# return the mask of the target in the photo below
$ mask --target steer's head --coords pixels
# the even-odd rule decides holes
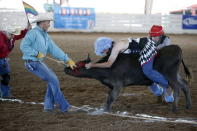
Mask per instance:
[[[79,76],[83,73],[81,72],[86,69],[85,66],[85,64],[89,63],[90,61],[91,63],[91,60],[89,56],[89,53],[88,56],[85,60],[80,61],[76,63],[76,68],[73,69],[73,70],[68,67],[66,67],[64,68],[64,72],[69,75],[70,75],[77,77],[81,77]]]

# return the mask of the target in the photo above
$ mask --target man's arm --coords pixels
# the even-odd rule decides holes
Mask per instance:
[[[160,44],[155,48],[158,50],[162,48],[171,44],[171,39],[168,37],[166,37],[162,44]]]
[[[95,67],[104,68],[108,68],[112,66],[112,65],[115,61],[119,53],[119,50],[117,49],[115,49],[115,46],[112,50],[111,54],[107,62],[101,63],[92,63],[91,67]]]
[[[67,54],[63,52],[63,50],[58,47],[49,36],[49,43],[50,41],[49,46],[47,52],[48,53],[50,54],[57,59],[61,61],[62,61],[66,62],[70,60],[70,59]]]
[[[0,33],[0,51],[4,49],[2,48],[5,48],[5,44],[4,35],[1,31]]]
[[[16,35],[15,34],[14,39],[17,40],[24,38],[28,31],[32,29],[32,27],[30,23],[29,22],[28,20],[27,27],[23,30],[21,31],[20,35]]]
[[[17,40],[24,38],[28,30],[26,29],[25,29],[21,31],[20,35],[16,35],[15,34],[14,39]]]
[[[124,41],[122,41],[118,42],[117,44],[115,44],[113,48],[110,56],[109,57],[108,61],[103,63],[89,63],[90,65],[89,64],[90,67],[89,68],[93,67],[104,68],[110,68],[113,64],[115,61],[117,57],[120,52],[121,51],[125,49],[125,45]],[[88,64],[87,67],[88,69]]]

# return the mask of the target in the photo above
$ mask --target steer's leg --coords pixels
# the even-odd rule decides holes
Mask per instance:
[[[157,103],[163,103],[162,98],[162,96],[157,96]]]
[[[177,82],[174,82],[173,86],[174,92],[174,102],[172,106],[172,111],[175,112],[177,111],[179,99],[180,90],[179,85]]]
[[[180,87],[184,93],[186,102],[186,108],[189,109],[191,108],[191,98],[189,89],[186,81],[182,79],[178,74],[177,77],[177,78],[170,81],[170,83],[172,87],[174,90],[174,96],[175,100],[173,104],[172,110],[173,112],[177,111],[178,103],[179,101]]]
[[[184,80],[179,74],[178,76],[178,82],[182,85],[181,88],[185,96],[186,105],[186,109],[190,109],[192,105],[190,91],[189,86],[186,80]]]
[[[180,88],[180,83],[179,85],[177,78],[178,80],[177,75],[178,74],[171,73],[170,75],[166,75],[169,77],[167,77],[170,85],[172,88],[174,92],[173,96],[174,94],[174,101],[172,105],[172,111],[175,112],[177,111],[178,104],[179,100]]]
[[[170,81],[170,84],[174,91],[174,102],[172,106],[172,111],[175,112],[177,111],[179,99],[180,92],[180,88],[182,88],[182,86],[178,80],[177,79],[175,80]]]
[[[111,109],[112,103],[115,101],[119,94],[121,89],[121,87],[113,87],[113,88],[109,90],[107,99],[106,103],[104,107],[104,111],[107,112],[109,112]]]

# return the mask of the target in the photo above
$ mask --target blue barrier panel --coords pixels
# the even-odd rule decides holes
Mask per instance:
[[[95,13],[94,8],[76,8],[55,6],[54,9],[54,28],[71,29],[90,29],[95,26]]]
[[[183,15],[182,20],[182,28],[185,29],[197,29],[197,16],[185,15]]]

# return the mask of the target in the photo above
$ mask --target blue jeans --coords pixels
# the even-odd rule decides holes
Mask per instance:
[[[161,85],[163,88],[164,86],[164,91],[168,86],[168,82],[162,74],[161,74],[157,71],[153,69],[153,64],[154,58],[151,59],[151,60],[146,63],[142,66],[143,71],[146,76],[155,83],[157,83]]]
[[[44,106],[44,110],[53,110],[55,104],[59,107],[62,112],[64,112],[68,110],[70,106],[70,105],[66,99],[65,99],[63,94],[60,89],[60,86],[59,81],[57,77],[53,71],[46,66],[43,62],[38,62],[40,61],[35,62],[31,61],[33,62],[25,62],[25,67],[31,72],[43,80],[46,81],[48,85],[47,90],[45,96]]]
[[[9,83],[10,75],[9,77],[10,69],[8,62],[6,58],[0,58],[0,74],[2,78],[1,80],[0,87],[0,97],[9,97],[10,95],[10,86],[8,85]]]

